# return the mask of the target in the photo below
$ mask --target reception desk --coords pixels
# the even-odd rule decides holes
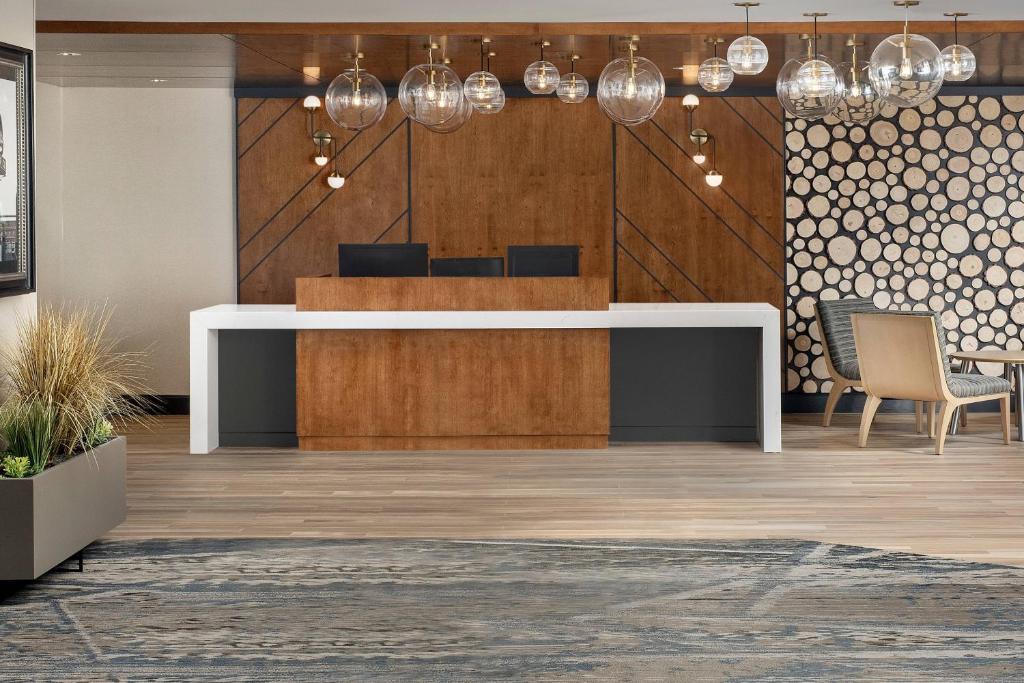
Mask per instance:
[[[509,448],[601,448],[611,441],[757,440],[765,452],[781,451],[780,313],[768,304],[607,304],[607,283],[574,278],[564,286],[551,279],[420,279],[397,282],[319,278],[297,282],[297,305],[219,305],[191,312],[191,405],[190,446],[192,453],[208,453],[224,442],[237,445],[291,444],[326,450]],[[259,424],[280,419],[273,435],[253,432]],[[223,430],[221,422],[247,422],[246,426]],[[230,395],[229,406],[221,406],[220,395]]]

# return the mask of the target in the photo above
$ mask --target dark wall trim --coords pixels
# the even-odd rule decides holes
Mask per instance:
[[[153,415],[189,415],[189,395],[163,395],[155,394],[153,395],[144,395],[147,405],[145,413]]]

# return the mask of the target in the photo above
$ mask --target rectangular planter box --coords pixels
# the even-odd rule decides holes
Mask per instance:
[[[19,479],[0,479],[0,580],[29,580],[37,578],[76,553],[124,521],[126,517],[126,439],[118,437],[88,452],[80,454],[31,478]]]

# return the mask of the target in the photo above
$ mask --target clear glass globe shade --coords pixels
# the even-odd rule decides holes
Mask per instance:
[[[732,83],[734,78],[734,73],[726,60],[719,58],[710,58],[701,63],[698,69],[698,82],[705,91],[712,92],[722,92],[728,89]]]
[[[820,97],[834,91],[838,84],[837,76],[834,68],[828,63],[820,59],[810,59],[800,66],[797,72],[797,77],[801,91],[805,96]]]
[[[558,69],[551,62],[545,61],[536,61],[528,66],[524,73],[524,84],[528,91],[534,94],[549,94],[556,91],[560,80]]]
[[[403,111],[412,119],[426,126],[437,126],[457,115],[464,100],[461,81],[453,69],[441,64],[421,64],[409,70],[400,82],[398,98]]]
[[[883,100],[878,90],[870,77],[870,67],[866,64],[858,64],[855,69],[851,63],[844,63],[839,66],[839,73],[843,81],[843,93],[834,113],[841,120],[847,123],[863,124],[872,121],[880,112]]]
[[[472,108],[481,114],[495,114],[501,111],[505,105],[506,101],[506,96],[503,90],[499,89],[495,98],[489,102],[482,104],[472,104]]]
[[[333,172],[327,176],[327,183],[330,188],[335,189],[340,189],[345,183],[346,178],[337,172]]]
[[[357,75],[355,69],[349,69],[338,75],[330,84],[325,95],[325,108],[331,119],[342,128],[349,130],[362,130],[378,122],[384,117],[387,107],[387,96],[384,88],[377,78],[361,69]]]
[[[976,58],[974,54],[968,47],[961,45],[950,45],[942,50],[940,54],[944,67],[944,80],[958,82],[968,80],[976,72]]]
[[[729,47],[727,53],[727,62],[735,74],[744,75],[757,75],[765,69],[769,61],[768,47],[757,37],[747,35],[736,39]]]
[[[823,118],[835,110],[844,92],[842,81],[837,77],[834,90],[830,91],[819,96],[809,95],[802,90],[798,74],[801,68],[809,59],[790,59],[781,67],[777,79],[776,86],[777,96],[784,109],[793,116],[809,120],[815,120]],[[836,71],[836,65],[823,56],[819,55],[815,58],[827,63]]]
[[[586,78],[580,74],[573,72],[561,76],[556,92],[557,96],[562,102],[572,104],[581,103],[585,101],[589,93],[589,84]]]
[[[713,187],[720,187],[724,179],[722,175],[718,172],[716,170],[712,170],[705,176],[705,180],[708,186]]]
[[[639,124],[653,117],[664,100],[665,88],[664,78],[655,64],[646,58],[633,56],[632,60],[628,57],[615,59],[606,66],[600,75],[597,88],[597,97],[600,107],[614,122],[629,126]]]
[[[478,71],[467,77],[464,83],[463,88],[466,99],[475,107],[493,103],[503,95],[501,85],[497,77],[486,71]]]
[[[454,132],[460,128],[469,120],[475,109],[465,98],[460,98],[460,104],[454,116],[442,123],[437,125],[427,125],[426,127],[433,132],[442,133],[450,133]]]
[[[933,42],[924,36],[913,34],[895,34],[882,41],[873,51],[870,62],[872,78],[886,101],[898,107],[916,107],[932,99],[940,89],[944,79],[945,69],[940,52]]]

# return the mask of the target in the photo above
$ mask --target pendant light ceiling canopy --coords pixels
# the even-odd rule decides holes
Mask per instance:
[[[462,84],[456,72],[445,64],[434,63],[434,50],[440,49],[438,44],[432,42],[427,46],[428,62],[414,67],[407,72],[400,83],[398,96],[400,105],[407,115],[415,121],[429,127],[441,125],[458,114],[464,101]]]
[[[764,42],[750,34],[749,25],[749,8],[759,6],[760,2],[737,2],[735,6],[744,8],[746,15],[746,34],[732,42],[727,51],[727,60],[730,67],[735,74],[744,75],[757,75],[765,69],[769,61],[769,54],[768,49]]]
[[[637,55],[639,36],[630,36],[627,44],[628,56],[615,59],[606,66],[600,76],[597,88],[597,97],[600,107],[614,122],[628,126],[640,124],[652,118],[663,102],[665,93],[665,82],[662,74],[653,62]]]
[[[973,52],[966,46],[959,44],[958,29],[958,19],[969,15],[963,12],[950,12],[943,15],[954,19],[954,44],[946,47],[940,52],[945,72],[944,76],[945,80],[957,82],[965,81],[972,77],[976,70],[976,58]]]
[[[944,80],[945,68],[939,49],[926,37],[909,32],[909,8],[919,4],[918,0],[898,0],[893,4],[905,9],[904,32],[887,37],[875,49],[870,59],[872,77],[882,92],[885,101],[899,107],[916,107],[932,99],[938,92]]]
[[[545,58],[545,49],[550,46],[550,42],[542,39],[538,44],[540,51],[540,59],[532,63],[527,67],[524,73],[524,84],[528,91],[534,94],[546,95],[555,92],[560,81],[560,77],[557,67]]]
[[[714,56],[701,63],[698,69],[697,79],[702,88],[709,92],[723,92],[729,88],[734,78],[734,73],[728,62],[717,55],[718,45],[724,42],[723,38],[713,37],[705,41],[713,46]]]
[[[345,70],[334,79],[327,89],[325,97],[325,108],[331,119],[342,128],[354,131],[362,130],[377,123],[384,117],[387,107],[387,96],[384,88],[378,79],[361,68],[360,61],[365,56],[358,51],[351,56],[354,60],[354,68]]]

